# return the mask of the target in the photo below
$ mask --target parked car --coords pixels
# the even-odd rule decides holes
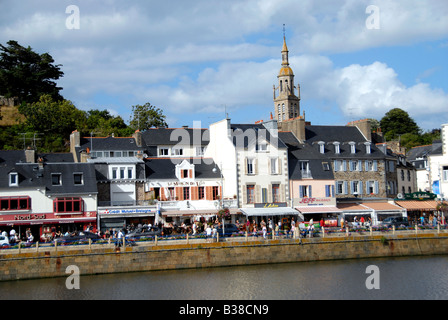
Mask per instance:
[[[0,235],[0,248],[5,248],[6,246],[6,248],[10,246],[10,245],[8,237],[7,237]]]
[[[97,240],[101,239],[101,237],[95,233],[90,232],[86,231],[80,231],[69,235],[57,238],[54,240],[59,244],[68,244],[78,242],[83,242],[88,243],[88,242],[90,238],[92,242],[98,241]]]
[[[224,226],[224,235],[229,235],[234,233],[238,233],[239,231],[238,227],[234,224],[227,224],[227,222]],[[217,233],[220,235],[218,236],[223,236],[223,231],[222,224],[221,226],[217,228]]]
[[[407,217],[389,217],[385,219],[381,222],[382,227],[383,226],[389,227],[396,226],[394,227],[405,226],[409,226],[409,223]]]
[[[149,229],[137,229],[125,235],[125,237],[129,239],[133,239],[137,240],[143,238],[147,238],[156,236],[161,236],[162,232],[163,231],[159,228],[154,226]]]

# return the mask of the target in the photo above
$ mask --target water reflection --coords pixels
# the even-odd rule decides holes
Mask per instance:
[[[448,257],[444,256],[430,257],[392,258],[279,264],[271,265],[245,266],[207,269],[146,272],[88,276],[81,276],[81,288],[77,290],[68,290],[65,286],[65,278],[14,281],[0,283],[0,299],[46,299],[50,300],[65,299],[93,300],[98,299],[167,300],[171,299],[190,300],[213,300],[217,299],[228,300],[258,300],[355,299],[448,299],[448,276],[446,270]],[[367,278],[366,269],[370,265],[378,265],[380,272],[380,290],[367,290],[365,283]]]

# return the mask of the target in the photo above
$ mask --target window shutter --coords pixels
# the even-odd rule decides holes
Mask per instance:
[[[332,192],[331,196],[334,197],[335,197],[335,187],[333,184],[331,187]]]
[[[260,203],[261,201],[261,187],[260,185],[256,185],[255,188],[255,203]]]
[[[344,181],[343,184],[343,188],[344,188],[343,192],[344,194],[348,194],[348,185],[347,181]]]
[[[362,160],[358,160],[358,171],[362,171]]]
[[[378,160],[374,160],[373,163],[373,171],[377,171],[378,170],[377,161]]]
[[[363,182],[361,181],[359,181],[358,193],[361,195],[363,194]]]
[[[247,185],[244,185],[242,191],[242,203],[245,204],[247,203]]]
[[[375,181],[374,184],[374,193],[377,194],[378,194],[379,190],[379,188],[378,181]]]
[[[302,198],[303,198],[303,186],[299,186],[299,197]]]
[[[313,186],[309,185],[309,196],[311,199],[312,195],[312,187]]]
[[[176,187],[176,195],[178,199],[179,200],[183,200],[183,188],[181,187]]]
[[[338,160],[334,160],[334,170],[335,172],[339,171],[339,165]]]
[[[280,202],[285,202],[286,197],[285,194],[285,186],[286,185],[282,184],[280,186]]]
[[[346,160],[342,160],[342,171],[347,171],[347,161]]]
[[[196,187],[192,187],[190,188],[191,196],[191,200],[198,200],[199,198],[198,189],[197,185]]]

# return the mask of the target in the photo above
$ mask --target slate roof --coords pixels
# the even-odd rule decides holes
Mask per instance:
[[[208,145],[210,140],[209,131],[208,129],[198,128],[151,128],[142,132],[143,146],[168,145],[181,145],[200,146],[198,145],[204,146]]]
[[[365,145],[366,139],[356,126],[327,126],[311,125],[305,127],[305,131],[306,143],[319,150],[318,142],[322,141],[325,142],[325,153],[321,155],[330,159],[342,158],[369,159],[384,159],[385,155],[371,142],[371,153],[367,154]],[[340,142],[340,153],[336,155],[335,151],[334,142]],[[354,142],[356,147],[356,153],[352,154],[351,151],[350,142]]]
[[[307,144],[300,143],[293,133],[279,131],[279,137],[285,144],[288,148],[288,156],[289,178],[293,180],[299,180],[303,179],[302,172],[299,165],[300,161],[308,161],[309,165],[309,169],[312,175],[312,178],[316,180],[333,180],[334,176],[331,162],[313,147]],[[328,169],[324,167],[324,163],[328,164]]]
[[[195,179],[220,179],[221,177],[219,168],[215,164],[212,159],[204,158],[146,158],[145,161],[146,174],[146,178],[152,180],[163,180],[165,179],[169,180],[178,178],[175,175],[175,168],[177,164],[185,160],[195,165]],[[217,172],[213,172],[213,168],[217,168]]]
[[[97,189],[94,166],[87,163],[44,163],[42,168],[36,163],[17,163],[7,167],[8,172],[17,172],[19,176],[19,183],[18,187],[9,187],[9,183],[8,179],[0,179],[0,189],[7,189],[10,191],[16,188],[40,188],[45,189],[47,195],[73,195],[80,194],[97,193]],[[83,173],[83,185],[75,185],[74,180],[74,173]],[[57,186],[52,185],[52,174],[61,174],[61,178],[62,184]],[[5,177],[3,170],[0,174]]]
[[[134,138],[132,137],[114,137],[108,136],[110,137],[84,137],[80,138],[80,146],[77,151],[90,149],[90,151],[105,151],[109,150],[114,151],[129,151],[140,150],[143,148],[138,147]]]

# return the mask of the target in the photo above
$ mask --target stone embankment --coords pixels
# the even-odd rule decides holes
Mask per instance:
[[[78,267],[81,275],[105,274],[110,273],[201,268],[278,263],[348,259],[429,255],[439,255],[448,254],[448,233],[434,231],[417,233],[389,233],[385,235],[364,234],[331,236],[301,239],[268,239],[247,237],[229,238],[218,242],[209,240],[152,242],[140,243],[136,246],[116,248],[113,244],[45,247],[22,249],[8,249],[0,251],[0,281],[52,277],[67,277],[70,273],[67,268],[74,265]]]

